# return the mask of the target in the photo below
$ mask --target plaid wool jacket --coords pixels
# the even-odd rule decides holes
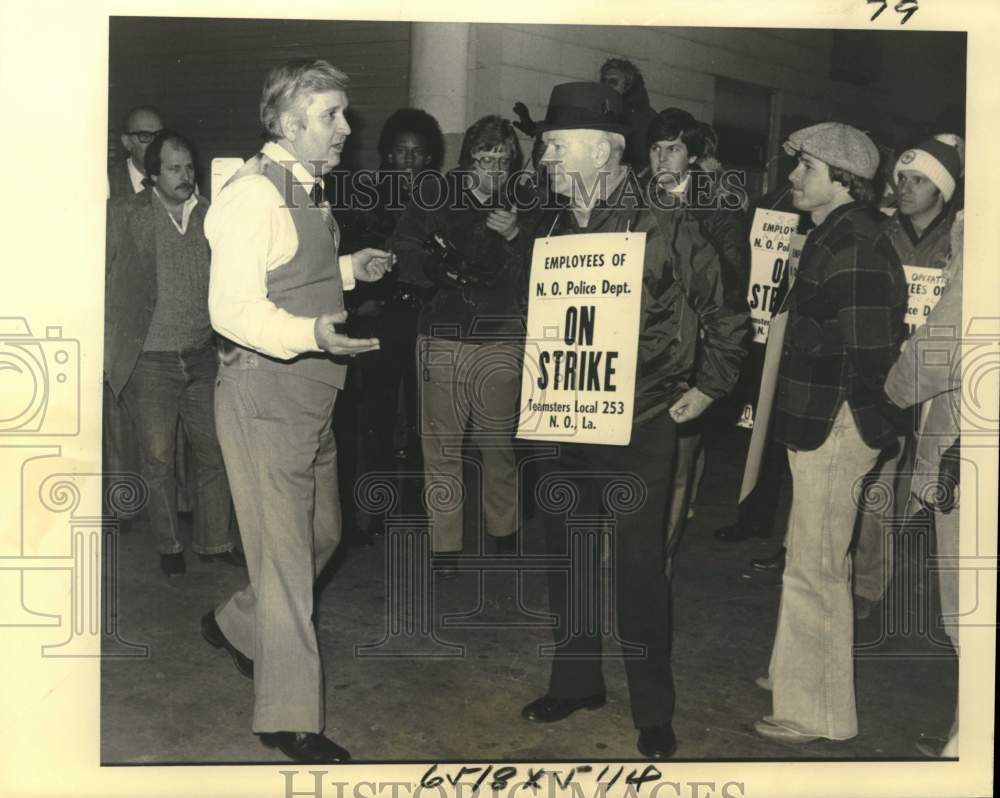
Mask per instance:
[[[905,335],[904,321],[907,299],[905,276],[892,245],[880,228],[881,216],[865,206],[854,202],[836,208],[807,238],[788,302],[789,316],[780,366],[774,421],[774,439],[795,450],[814,450],[825,442],[842,402],[847,401],[864,442],[880,449],[895,441],[894,410],[882,391],[886,376],[898,354]]]

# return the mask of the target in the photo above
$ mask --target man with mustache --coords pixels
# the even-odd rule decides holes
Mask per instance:
[[[245,559],[234,543],[229,486],[215,428],[214,395],[217,362],[208,309],[210,253],[203,226],[209,202],[195,192],[194,148],[183,135],[165,130],[158,133],[144,153],[144,169],[154,186],[109,204],[107,246],[105,375],[112,392],[122,399],[136,427],[141,453],[140,469],[149,489],[147,514],[160,554],[160,567],[167,576],[184,573],[186,566],[178,530],[175,466],[176,432],[179,420],[193,449],[196,468],[192,548],[204,559],[245,567]]]

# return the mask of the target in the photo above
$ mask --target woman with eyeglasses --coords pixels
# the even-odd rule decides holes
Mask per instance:
[[[432,522],[432,550],[436,558],[435,571],[443,578],[453,576],[466,531],[478,549],[484,532],[492,539],[494,552],[515,554],[518,523],[515,453],[511,444],[517,412],[526,304],[525,254],[530,242],[510,198],[522,163],[522,153],[510,121],[491,114],[475,122],[464,135],[457,169],[436,180],[426,174],[417,180],[411,204],[404,212],[389,247],[398,256],[400,279],[428,287],[435,292],[423,306],[418,321],[417,355],[422,445],[426,485],[423,497]],[[463,461],[457,452],[467,431],[480,450],[480,466],[473,484],[463,485]],[[478,494],[478,522],[467,530],[463,520],[464,500]]]

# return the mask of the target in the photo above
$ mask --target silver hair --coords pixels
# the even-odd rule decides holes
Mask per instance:
[[[311,94],[329,91],[346,91],[349,81],[348,76],[323,59],[305,59],[288,61],[272,69],[265,80],[260,105],[260,120],[270,138],[276,140],[282,137],[281,114],[291,110],[301,110]]]
[[[617,155],[619,160],[624,153],[626,148],[626,141],[623,134],[610,132],[605,132],[604,135],[609,144],[613,155]]]

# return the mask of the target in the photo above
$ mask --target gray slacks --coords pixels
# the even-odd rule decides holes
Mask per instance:
[[[331,423],[337,388],[280,371],[248,367],[248,357],[231,366],[221,365],[216,390],[217,428],[229,478],[251,581],[216,609],[217,623],[232,645],[254,660],[254,709],[252,729],[255,733],[279,731],[321,732],[325,724],[322,668],[313,618],[313,582],[338,545],[342,533],[337,483],[336,450]]]

